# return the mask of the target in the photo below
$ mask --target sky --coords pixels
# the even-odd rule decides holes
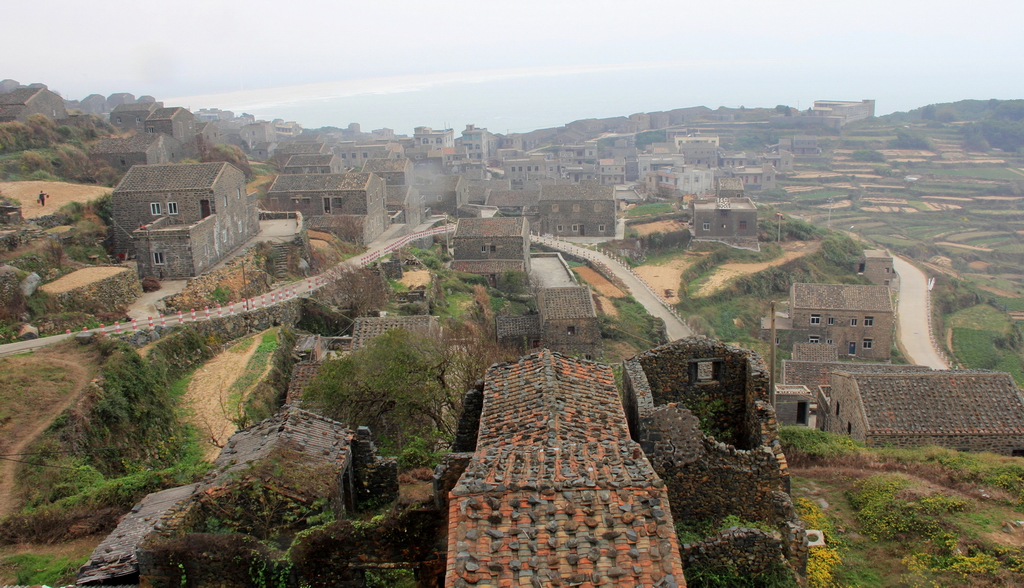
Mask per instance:
[[[83,0],[36,0],[6,5],[0,29],[8,49],[0,53],[0,78],[43,83],[74,100],[93,93],[129,92],[192,106],[280,108],[303,100],[413,92],[469,83],[480,97],[492,82],[504,90],[512,79],[524,84],[561,82],[570,94],[579,75],[589,81],[578,88],[601,93],[596,74],[617,98],[605,105],[630,112],[607,112],[580,96],[581,118],[696,105],[739,106],[809,105],[814,99],[877,99],[879,114],[955,99],[1024,98],[1024,3],[1019,0],[931,1],[861,0],[857,2],[722,0],[713,3],[657,0],[567,2],[555,0],[499,2],[488,0],[399,0],[359,2],[310,0],[229,2],[218,0],[140,1],[129,6]]]

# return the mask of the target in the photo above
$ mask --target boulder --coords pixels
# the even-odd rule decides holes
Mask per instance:
[[[21,325],[18,331],[18,338],[21,340],[26,340],[37,339],[39,336],[39,332],[38,328],[26,323],[26,324]]]
[[[27,297],[31,296],[36,290],[41,282],[41,278],[37,273],[33,272],[26,277],[20,284],[20,288],[24,296]]]

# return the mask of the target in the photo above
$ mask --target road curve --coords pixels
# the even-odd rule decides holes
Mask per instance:
[[[901,257],[893,255],[894,268],[900,278],[900,286],[897,311],[898,317],[898,336],[908,360],[911,364],[923,365],[942,370],[949,369],[948,363],[938,351],[933,343],[930,320],[931,307],[926,275],[914,265]]]
[[[661,300],[654,295],[648,287],[626,268],[619,263],[603,253],[577,246],[570,243],[544,237],[531,236],[532,241],[556,249],[570,253],[579,257],[588,258],[604,265],[626,285],[634,299],[641,303],[650,314],[662,319],[665,323],[668,337],[670,341],[692,336],[692,331],[686,324],[672,313]]]

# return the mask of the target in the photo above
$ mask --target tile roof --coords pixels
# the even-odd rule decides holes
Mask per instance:
[[[150,192],[210,189],[225,170],[231,165],[223,162],[213,163],[177,164],[147,165],[136,165],[131,168],[117,186],[113,192]]]
[[[545,350],[514,362],[494,365],[487,372],[477,451],[452,493],[449,505],[448,559],[445,586],[579,586],[585,588],[601,586],[685,586],[680,555],[664,486],[637,444],[630,437],[610,366],[564,356]]]
[[[182,107],[163,107],[154,109],[147,119],[147,121],[164,120],[168,120],[179,114],[184,113],[190,115],[192,114],[186,109]]]
[[[521,207],[536,206],[539,202],[540,194],[540,190],[492,190],[486,201],[488,206],[505,207]]]
[[[365,190],[375,176],[369,173],[342,173],[338,174],[284,174],[278,175],[272,186],[268,189],[268,193],[285,192],[347,191],[352,190]]]
[[[451,267],[456,271],[478,274],[502,274],[506,271],[526,271],[524,259],[514,260],[490,259],[486,260],[454,260]]]
[[[406,167],[410,164],[410,160],[406,158],[389,159],[379,158],[374,158],[366,161],[362,167],[362,172],[399,172],[406,171]]]
[[[539,315],[527,315],[523,316],[500,316],[496,317],[496,332],[499,339],[509,337],[532,336],[541,336],[543,332],[541,325],[541,320]]]
[[[199,485],[191,484],[149,494],[121,519],[117,527],[94,550],[88,562],[78,571],[77,583],[95,582],[135,575],[138,571],[138,563],[136,557],[136,548],[143,539],[152,532],[156,524],[162,520],[162,516],[169,510],[188,501]]]
[[[312,361],[302,361],[294,364],[288,386],[285,399],[285,404],[297,407],[301,405],[301,400],[305,387],[317,376],[323,363]]]
[[[584,286],[573,286],[571,287],[548,288],[540,291],[537,296],[537,301],[539,312],[544,321],[551,320],[581,318],[596,318],[597,314],[589,288]]]
[[[353,349],[358,349],[366,345],[373,339],[393,329],[404,329],[426,335],[434,334],[439,328],[438,317],[425,315],[411,316],[360,317],[356,319],[353,328]]]
[[[329,152],[328,146],[324,143],[301,141],[293,141],[279,144],[277,151],[278,155],[295,154],[324,154]]]
[[[435,194],[442,192],[452,192],[457,190],[462,181],[462,177],[458,175],[452,176],[441,176],[435,177],[422,184],[418,184],[421,191],[425,193]]]
[[[572,184],[568,185],[541,185],[540,200],[614,200],[614,186],[608,186],[596,184]]]
[[[151,113],[159,107],[154,103],[132,103],[130,104],[120,104],[114,107],[111,113],[116,114],[127,112],[138,112],[143,111]]]
[[[44,91],[44,88],[20,88],[4,94],[0,94],[0,106],[8,106],[23,105],[34,96]]]
[[[275,448],[285,448],[293,450],[312,460],[345,466],[350,457],[350,445],[353,438],[353,432],[340,423],[314,413],[294,407],[285,407],[273,416],[232,435],[213,464],[219,478],[226,473],[242,469],[249,463],[268,456]]]
[[[404,205],[408,199],[413,187],[408,185],[389,185],[386,187],[387,193],[386,198],[387,204],[394,205]]]
[[[832,310],[847,310],[889,312],[893,311],[891,296],[891,290],[887,286],[831,284],[795,283],[792,286],[793,308]]]
[[[829,385],[831,374],[835,372],[897,373],[916,372],[931,372],[931,368],[927,366],[890,364],[886,363],[865,363],[844,361],[844,362],[835,361],[831,362],[802,360],[782,360],[782,382],[787,385],[805,385],[812,388],[816,386]]]
[[[130,137],[124,138],[111,138],[103,139],[91,148],[91,153],[98,154],[112,153],[110,154],[146,152],[153,143],[160,141],[163,135],[151,133],[139,133]]]
[[[798,361],[833,362],[838,362],[838,348],[835,344],[813,343],[804,343],[793,343],[792,359]]]
[[[504,237],[520,237],[524,235],[526,221],[524,217],[496,217],[492,218],[460,218],[453,238]]]
[[[1007,373],[979,371],[935,371],[928,373],[878,374],[837,372],[832,375],[832,387],[833,393],[841,380],[849,380],[855,385],[862,401],[867,423],[868,434],[931,434],[954,435],[987,434],[1024,434],[1024,399],[1011,376]]]
[[[330,154],[318,154],[298,154],[290,156],[284,167],[303,166],[329,166],[337,156]]]

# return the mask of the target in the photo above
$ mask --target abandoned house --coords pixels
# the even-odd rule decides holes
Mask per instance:
[[[121,256],[136,256],[140,276],[156,276],[166,278],[196,276],[207,270],[260,231],[255,194],[247,194],[244,174],[232,165],[221,162],[214,163],[152,165],[137,165],[131,168],[114,190],[112,200],[115,252]]]
[[[614,237],[616,229],[615,201],[614,197],[615,191],[614,186],[603,186],[595,182],[570,185],[542,185],[539,198],[540,232],[557,236],[570,237]]]
[[[893,291],[898,291],[898,275],[895,271],[892,256],[887,250],[865,250],[863,254],[857,263],[856,271],[870,280],[873,284],[890,287]]]
[[[109,138],[99,141],[92,149],[90,153],[90,159],[104,162],[117,170],[125,172],[135,165],[152,165],[172,163],[182,159],[185,155],[183,146],[176,140],[168,135],[139,133],[126,138]]]
[[[409,185],[413,184],[413,164],[411,160],[404,158],[390,158],[386,159],[382,158],[369,159],[364,162],[361,171],[376,174],[386,181],[388,186]]]
[[[280,174],[266,193],[267,207],[273,210],[301,212],[309,227],[334,233],[344,240],[367,244],[384,232],[389,223],[386,206],[386,193],[384,181],[374,174],[366,173],[345,173],[341,174]]]
[[[496,218],[460,218],[453,237],[454,259],[452,269],[486,276],[492,286],[496,286],[506,271],[530,272],[530,258],[529,223],[522,217]]]
[[[871,447],[889,446],[906,447],[937,445],[963,451],[983,451],[1024,457],[1024,397],[1008,373],[969,370],[904,373],[832,371],[829,386],[819,388],[818,428],[846,435]]]
[[[548,348],[564,354],[577,354],[589,358],[597,358],[603,355],[600,326],[590,290],[586,286],[543,288],[537,294],[538,314],[521,316],[496,316],[496,331],[498,341],[507,345],[518,346],[524,349]]]

